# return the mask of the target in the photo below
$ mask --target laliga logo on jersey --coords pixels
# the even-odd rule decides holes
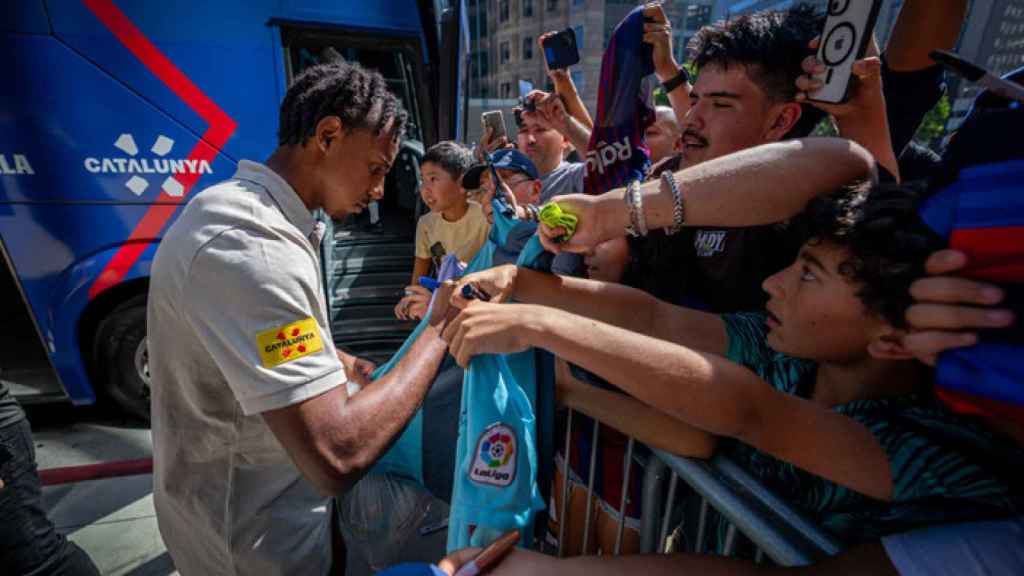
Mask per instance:
[[[516,465],[516,439],[515,432],[508,426],[498,423],[488,427],[479,438],[473,465],[470,474],[470,478],[477,482],[503,487],[511,484],[515,477]]]
[[[84,166],[91,174],[133,174],[125,183],[125,187],[137,196],[141,196],[151,182],[139,174],[169,174],[160,187],[168,196],[181,197],[184,193],[184,187],[174,178],[173,174],[211,174],[212,170],[207,160],[182,159],[165,158],[171,151],[175,141],[163,135],[159,135],[149,150],[158,158],[138,158],[139,150],[132,134],[125,133],[120,135],[114,143],[114,147],[125,153],[128,157],[105,157],[101,158],[91,157],[85,159]]]
[[[613,142],[609,144],[603,142],[599,143],[596,149],[587,153],[586,158],[587,169],[591,171],[596,171],[600,174],[604,174],[607,167],[621,161],[629,160],[632,156],[632,147],[628,138],[623,138],[621,142]]]

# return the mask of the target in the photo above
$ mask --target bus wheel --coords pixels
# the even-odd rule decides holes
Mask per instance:
[[[146,295],[139,295],[123,303],[113,310],[98,326],[95,353],[96,366],[101,367],[105,389],[108,396],[130,413],[148,420],[150,415],[150,385],[146,331]]]

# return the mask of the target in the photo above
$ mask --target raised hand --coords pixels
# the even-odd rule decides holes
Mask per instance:
[[[924,266],[928,276],[911,284],[910,293],[916,302],[906,311],[906,319],[912,331],[904,337],[903,346],[919,360],[933,366],[939,354],[947,350],[975,345],[978,339],[977,331],[983,329],[1003,328],[1012,324],[1016,320],[1010,310],[993,308],[1004,299],[1004,292],[997,286],[954,275],[966,266],[967,258],[964,253],[954,250],[942,250],[931,255]]]

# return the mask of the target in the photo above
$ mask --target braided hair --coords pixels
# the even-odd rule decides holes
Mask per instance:
[[[368,70],[357,64],[345,62],[334,62],[309,67],[296,77],[281,105],[278,135],[278,145],[304,145],[314,134],[317,125],[324,117],[337,116],[346,130],[360,129],[369,130],[378,136],[391,123],[390,132],[395,139],[400,138],[404,131],[407,115],[397,97],[388,90],[386,82],[379,72]]]

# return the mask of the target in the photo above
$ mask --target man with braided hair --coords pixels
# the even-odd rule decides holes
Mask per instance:
[[[346,492],[390,445],[420,405],[447,347],[439,337],[442,321],[433,322],[389,375],[369,383],[370,363],[334,349],[320,274],[319,248],[324,228],[312,215],[320,207],[335,218],[359,212],[381,195],[407,116],[379,74],[345,62],[311,67],[297,77],[281,105],[278,149],[263,163],[241,160],[233,178],[204,190],[191,201],[163,239],[153,264],[148,313],[154,457],[154,500],[161,534],[180,573],[187,575],[258,574],[327,574],[333,569],[332,496]]]

